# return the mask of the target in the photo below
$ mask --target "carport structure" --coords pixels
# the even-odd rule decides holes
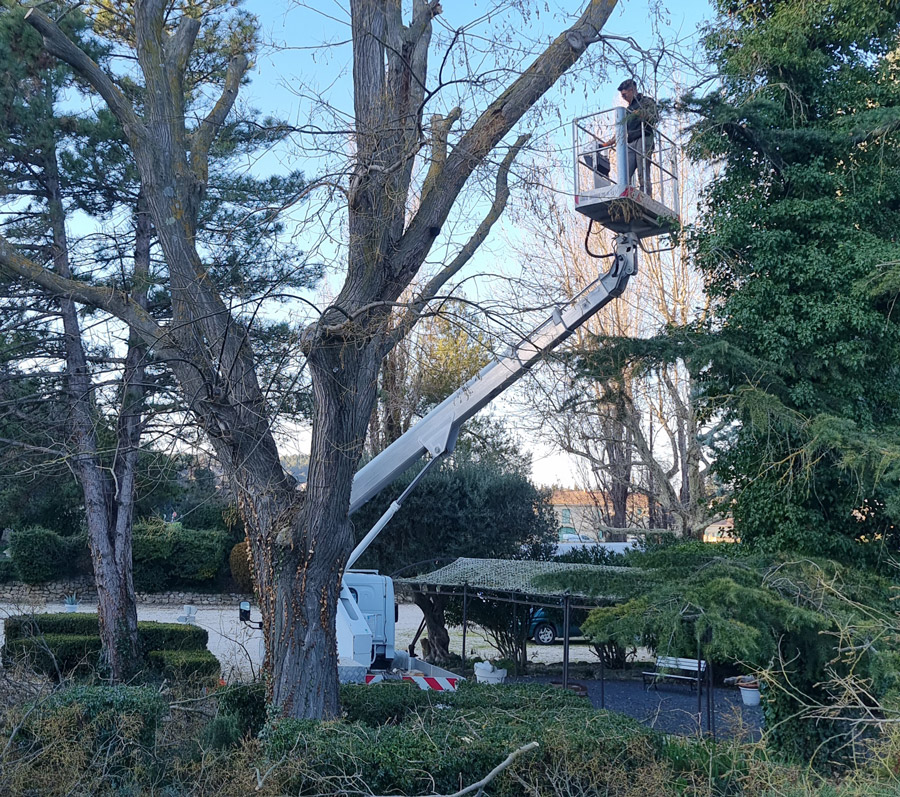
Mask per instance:
[[[459,558],[450,564],[425,574],[394,580],[408,585],[414,590],[430,589],[439,594],[461,597],[463,626],[462,657],[465,664],[469,600],[482,598],[517,606],[557,609],[563,612],[563,688],[569,686],[569,632],[572,609],[588,609],[615,604],[621,599],[615,594],[592,595],[572,589],[562,590],[553,585],[562,576],[571,574],[573,583],[583,579],[609,580],[612,584],[619,578],[634,578],[642,572],[636,568],[567,563],[553,561]],[[605,683],[604,662],[601,656],[601,683]]]

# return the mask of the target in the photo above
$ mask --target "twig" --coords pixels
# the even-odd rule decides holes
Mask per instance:
[[[483,789],[498,775],[512,764],[518,757],[539,747],[538,742],[534,741],[521,747],[514,751],[502,762],[487,774],[483,779],[449,795],[429,795],[429,797],[462,797],[476,791],[480,794]]]

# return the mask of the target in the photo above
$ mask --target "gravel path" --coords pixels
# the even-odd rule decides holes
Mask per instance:
[[[598,680],[572,679],[570,683],[582,684],[587,689],[587,697],[595,707],[624,713],[657,730],[667,733],[687,736],[696,734],[698,729],[698,716],[697,695],[686,686],[678,684],[662,684],[647,691],[640,680],[607,680],[604,685]],[[717,738],[759,739],[763,725],[762,708],[744,706],[736,689],[718,688],[714,688],[715,724]],[[704,733],[709,731],[707,719],[707,696],[705,692],[702,701],[702,726]],[[546,683],[552,679],[523,677],[514,679],[519,682]]]

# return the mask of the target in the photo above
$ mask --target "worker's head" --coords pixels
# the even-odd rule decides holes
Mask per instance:
[[[618,90],[625,101],[630,104],[634,99],[637,93],[637,87],[636,82],[630,78],[624,81],[619,85]]]

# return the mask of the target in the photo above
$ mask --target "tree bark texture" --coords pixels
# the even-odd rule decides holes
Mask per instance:
[[[42,13],[33,9],[26,18],[43,35],[46,49],[72,66],[103,97],[127,134],[169,273],[174,322],[160,327],[140,307],[111,290],[54,279],[0,240],[0,262],[50,289],[103,308],[127,321],[157,358],[168,363],[232,481],[247,529],[262,606],[271,697],[288,715],[299,717],[337,716],[337,659],[334,628],[340,574],[352,545],[348,514],[350,492],[374,402],[379,363],[396,341],[391,332],[390,309],[417,274],[467,180],[521,118],[597,38],[617,0],[591,0],[578,22],[560,36],[482,113],[445,156],[437,157],[416,214],[407,220],[414,159],[425,144],[422,132],[432,20],[441,11],[437,0],[412,0],[410,24],[403,24],[401,4],[391,0],[351,0],[356,154],[348,189],[349,234],[346,279],[335,300],[302,335],[302,347],[308,358],[315,401],[308,483],[302,495],[281,465],[245,329],[231,314],[209,279],[194,243],[198,208],[206,188],[209,148],[233,104],[248,61],[244,55],[234,56],[219,100],[194,130],[187,130],[184,115],[184,71],[201,22],[184,16],[171,36],[164,29],[164,0],[136,0],[134,6],[137,56],[146,86],[144,107],[137,111],[117,85]],[[505,200],[505,171],[491,216],[473,236],[473,247],[482,240]],[[427,301],[455,271],[450,266],[428,284]],[[445,122],[446,133],[459,112],[452,112]]]
[[[98,616],[104,663],[108,666],[110,678],[116,682],[126,681],[140,669],[141,661],[137,632],[136,602],[133,585],[131,531],[133,512],[135,474],[140,436],[142,393],[142,348],[129,347],[123,379],[123,405],[118,419],[117,456],[112,476],[101,460],[96,431],[99,415],[94,402],[94,389],[85,351],[75,302],[66,297],[59,297],[59,304],[63,325],[66,360],[66,388],[75,468],[84,496],[88,537],[98,598]],[[53,244],[53,260],[55,272],[67,279],[72,279],[65,214],[60,188],[55,146],[48,142],[44,155],[44,179]],[[135,260],[144,254],[149,265],[149,233]]]
[[[422,610],[430,645],[430,650],[427,660],[432,663],[443,664],[449,660],[449,647],[450,637],[446,626],[445,611],[450,599],[450,595],[440,594],[424,587],[413,591],[414,604]]]

